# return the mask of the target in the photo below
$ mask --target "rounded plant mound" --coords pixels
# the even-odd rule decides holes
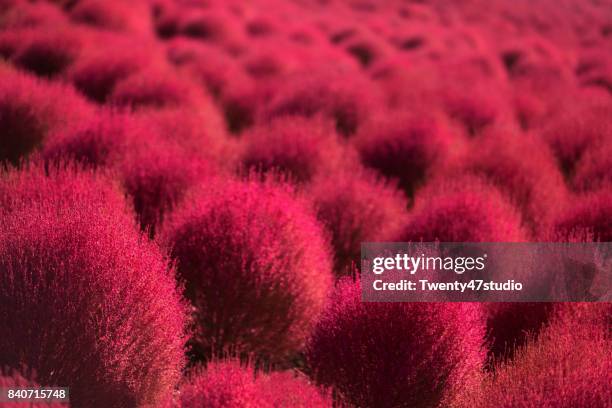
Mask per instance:
[[[400,235],[401,241],[422,242],[519,242],[525,240],[525,233],[521,227],[521,219],[518,213],[494,187],[479,179],[467,177],[452,181],[437,181],[423,190],[418,195],[406,226]]]
[[[186,295],[195,307],[196,341],[207,355],[222,352],[227,349],[250,353],[273,360],[285,358],[300,349],[323,306],[332,279],[330,254],[320,226],[303,201],[293,195],[286,186],[274,185],[270,182],[219,180],[192,198],[171,217],[162,234],[162,239],[170,248],[177,263],[179,272],[186,285]]]
[[[564,213],[560,215],[553,228],[560,237],[568,237],[585,232],[592,235],[592,237],[595,241],[608,242],[612,241],[612,191],[603,188],[602,190],[582,196],[576,198],[570,207]]]
[[[7,160],[15,164],[39,147],[51,132],[61,129],[69,123],[82,120],[90,116],[92,112],[90,107],[70,89],[61,85],[39,81],[34,78],[0,64],[0,74],[3,79],[0,83],[0,145],[0,161]]]
[[[266,119],[289,115],[298,115],[309,117],[320,115],[334,121],[339,134],[346,136],[350,136],[356,133],[365,121],[368,114],[375,109],[376,95],[373,89],[374,85],[362,78],[356,72],[351,75],[341,75],[340,73],[323,75],[307,73],[296,73],[292,81],[287,81],[280,89],[270,104],[261,115]]]
[[[335,265],[334,270],[337,275],[343,275],[351,271],[351,264],[359,264],[361,247],[361,242],[374,242],[393,241],[404,225],[406,220],[408,203],[403,193],[396,188],[394,184],[387,182],[372,172],[365,170],[345,170],[332,173],[332,178],[327,174],[323,174],[315,179],[309,188],[308,192],[315,204],[318,217],[331,233],[332,243],[335,254]]]
[[[565,310],[571,312],[558,315],[539,337],[518,350],[513,361],[496,367],[495,374],[484,381],[483,385],[467,398],[462,406],[482,408],[495,407],[521,407],[567,408],[578,407],[593,408],[607,406],[612,399],[612,391],[610,387],[610,355],[612,348],[609,330],[610,307],[604,308],[594,304],[579,305]]]
[[[252,368],[243,366],[236,360],[221,360],[208,363],[206,370],[196,370],[190,374],[188,380],[180,389],[180,401],[177,405],[183,408],[199,408],[203,407],[214,408],[245,407],[245,408],[270,407],[259,393],[257,388],[255,374]]]
[[[493,133],[480,140],[475,140],[473,146],[462,156],[442,170],[449,179],[458,175],[472,175],[486,179],[503,193],[507,200],[521,212],[522,220],[533,236],[538,237],[546,233],[555,216],[563,207],[567,201],[567,190],[562,176],[547,146],[537,139],[529,136],[511,133]],[[525,158],[525,151],[529,151],[529,157]]]
[[[401,188],[406,192],[408,196],[412,196],[417,188],[426,180],[437,161],[443,158],[452,140],[449,130],[440,124],[440,119],[430,115],[410,115],[389,113],[389,116],[373,120],[363,127],[355,142],[363,164],[379,171],[387,177],[397,179]]]
[[[320,173],[328,173],[344,161],[343,150],[337,139],[334,128],[325,122],[298,117],[286,117],[275,120],[270,123],[252,128],[242,135],[246,143],[242,157],[242,164],[248,168],[253,167],[260,171],[278,170],[288,175],[295,182],[308,182],[316,175]]]
[[[178,404],[181,408],[230,408],[234,407],[251,408],[276,408],[293,407],[332,408],[332,401],[325,393],[309,383],[305,378],[298,377],[289,372],[275,372],[268,374],[261,372],[256,372],[253,367],[248,364],[241,364],[238,360],[230,359],[212,361],[203,369],[196,369],[190,373],[186,382],[181,386]]]
[[[389,407],[428,407],[447,406],[463,388],[477,381],[484,358],[484,322],[479,304],[453,303],[362,303],[360,282],[345,278],[338,283],[336,290],[317,325],[307,346],[307,360],[317,381],[336,390],[342,400],[356,406]]]
[[[169,142],[157,141],[143,149],[133,150],[118,168],[124,189],[132,199],[135,212],[138,216],[142,230],[147,229],[151,235],[154,235],[157,228],[163,221],[166,215],[182,201],[189,189],[195,186],[199,182],[211,177],[216,173],[213,166],[206,162],[186,153],[183,149]]]
[[[185,306],[177,290],[173,271],[159,247],[139,234],[119,189],[101,177],[85,172],[48,169],[48,177],[43,166],[33,165],[20,171],[10,170],[0,178],[0,323],[5,329],[0,340],[0,365],[16,369],[26,366],[35,371],[39,383],[70,387],[71,407],[131,407],[157,403],[169,393],[179,380],[184,363]]]

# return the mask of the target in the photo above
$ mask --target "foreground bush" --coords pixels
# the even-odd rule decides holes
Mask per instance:
[[[479,305],[456,303],[361,303],[360,282],[345,278],[339,282],[333,295],[307,346],[307,360],[317,381],[323,385],[333,387],[339,394],[341,400],[358,406],[379,407],[428,407],[447,406],[463,388],[477,380],[484,358],[483,348],[484,324]]]
[[[196,333],[195,338],[206,354],[223,352],[225,348],[251,353],[274,360],[285,358],[300,349],[321,309],[331,283],[331,257],[320,226],[305,204],[293,196],[285,187],[251,181],[243,182],[221,180],[192,197],[171,217],[162,234],[162,239],[168,246],[177,262],[180,275],[186,282],[186,294],[195,308]]]
[[[139,234],[118,190],[100,177],[68,170],[51,170],[48,177],[38,165],[19,171],[13,170],[3,174],[0,183],[0,325],[5,328],[0,341],[0,365],[18,369],[24,365],[35,371],[39,382],[70,387],[71,407],[131,407],[159,402],[179,381],[184,362],[183,347],[184,343],[185,309],[176,287],[173,270],[158,247]]]

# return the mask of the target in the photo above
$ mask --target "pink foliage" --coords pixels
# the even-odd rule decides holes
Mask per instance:
[[[345,157],[345,151],[338,140],[333,124],[319,120],[290,116],[276,119],[264,125],[255,126],[242,134],[245,144],[242,156],[242,163],[246,168],[253,167],[261,171],[278,170],[287,174],[291,179],[297,182],[308,182],[318,174],[327,174],[335,168],[348,161]]]
[[[565,237],[571,236],[582,231],[586,231],[593,235],[593,239],[597,241],[606,242],[612,241],[612,193],[608,188],[576,198],[566,211],[560,215],[555,224],[554,229],[560,236]]]
[[[338,131],[341,135],[350,136],[356,133],[365,121],[369,112],[374,109],[376,101],[375,92],[371,83],[355,74],[348,76],[342,76],[342,72],[336,72],[321,74],[307,72],[296,74],[294,80],[286,83],[279,89],[277,94],[263,113],[264,118],[268,119],[280,116],[291,115],[301,115],[307,117],[321,115],[334,121]]]
[[[333,387],[342,400],[357,406],[389,406],[433,407],[450,403],[463,388],[478,380],[479,373],[484,360],[484,321],[479,305],[460,303],[361,303],[360,282],[345,278],[339,282],[321,319],[315,328],[307,347],[307,359],[317,381],[324,385]]]
[[[470,175],[484,178],[499,189],[504,195],[521,213],[523,222],[536,238],[545,232],[556,215],[564,206],[568,199],[564,180],[547,146],[538,139],[526,135],[494,132],[484,140],[476,140],[469,150],[450,164],[443,170],[447,176]],[[525,149],[529,150],[529,159],[525,159]]]
[[[305,378],[298,377],[289,372],[258,373],[248,364],[241,364],[238,360],[227,359],[210,362],[205,369],[196,369],[190,375],[187,381],[180,389],[180,402],[176,405],[182,408],[231,408],[235,407],[248,408],[277,408],[294,407],[331,408],[332,404],[331,399],[323,392],[313,385],[309,384]]]
[[[408,222],[401,236],[401,241],[426,242],[432,242],[438,240],[442,242],[519,242],[525,240],[525,232],[521,226],[520,216],[517,212],[494,187],[480,180],[473,178],[466,178],[453,181],[437,181],[422,191],[417,197]]]
[[[308,192],[312,198],[317,209],[318,218],[323,222],[331,233],[332,243],[335,253],[335,275],[350,273],[352,264],[360,264],[361,242],[382,242],[395,240],[405,223],[407,216],[407,200],[394,184],[385,181],[372,172],[365,170],[352,170],[343,170],[333,173],[333,177],[324,174],[314,180]]]
[[[0,364],[15,368],[26,366],[36,371],[40,384],[54,384],[70,387],[71,406],[104,407],[113,406],[122,407],[154,403],[164,397],[179,380],[184,362],[185,307],[177,290],[173,270],[158,247],[140,235],[117,187],[107,183],[102,176],[71,170],[51,170],[47,177],[42,166],[33,165],[20,171],[12,170],[3,174],[0,186],[1,219],[0,248],[0,270],[5,271],[0,278],[0,324],[7,329],[0,340]]]
[[[15,163],[39,147],[45,140],[51,132],[61,129],[71,122],[83,120],[92,114],[92,109],[75,93],[71,89],[59,84],[43,82],[24,74],[12,70],[0,64],[0,74],[4,78],[0,83],[0,146],[0,160],[8,160]],[[61,100],[61,104],[56,103]]]
[[[415,191],[427,178],[438,161],[443,159],[453,140],[453,136],[448,128],[434,115],[420,115],[389,112],[387,116],[368,122],[361,130],[356,138],[355,143],[360,154],[362,162],[367,166],[378,170],[387,177],[397,179],[401,188],[405,191],[408,196],[412,197]]]
[[[513,362],[503,364],[496,368],[496,374],[485,381],[482,387],[466,400],[464,406],[479,407],[530,407],[535,405],[545,408],[563,408],[578,407],[593,408],[607,406],[612,398],[612,392],[610,388],[611,374],[610,354],[612,345],[609,334],[609,321],[610,309],[600,308],[596,304],[577,306],[568,313],[559,317],[534,340],[530,341],[527,346],[518,350]]]
[[[304,202],[292,196],[287,187],[275,186],[268,182],[261,184],[255,181],[239,182],[228,180],[219,180],[191,199],[171,217],[163,232],[163,240],[171,249],[173,257],[177,260],[179,273],[186,282],[186,294],[194,306],[197,329],[196,339],[207,352],[223,352],[225,348],[254,353],[272,359],[281,359],[298,350],[302,345],[321,309],[331,283],[331,257],[320,226]]]

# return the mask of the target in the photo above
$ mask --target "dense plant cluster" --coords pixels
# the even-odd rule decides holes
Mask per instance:
[[[612,27],[610,0],[484,1],[404,0],[0,0],[0,385],[70,386],[70,407],[432,407],[600,407],[610,405],[610,305],[527,303],[362,303],[360,296],[360,251],[362,242],[407,241],[487,242],[612,241]]]

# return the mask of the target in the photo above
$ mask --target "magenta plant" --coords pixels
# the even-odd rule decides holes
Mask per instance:
[[[173,269],[159,247],[140,234],[118,188],[100,175],[68,169],[58,170],[33,164],[21,170],[10,170],[0,175],[0,325],[5,328],[0,339],[0,364],[15,369],[25,366],[35,371],[40,384],[51,384],[70,387],[71,407],[128,407],[154,404],[164,398],[179,381],[184,363],[186,308],[178,290]]]
[[[404,190],[409,197],[413,196],[417,188],[422,185],[440,160],[444,158],[453,137],[448,128],[434,115],[419,115],[391,112],[386,115],[372,120],[365,125],[359,133],[355,141],[358,150],[363,164],[377,170],[386,177],[397,179],[400,187]]]
[[[561,214],[554,225],[554,229],[559,236],[564,237],[570,237],[575,234],[584,231],[591,235],[593,240],[597,241],[606,242],[612,241],[612,191],[605,189],[587,194],[576,198],[565,212]]]
[[[71,122],[83,120],[92,114],[92,108],[69,88],[59,84],[55,84],[41,81],[0,64],[0,73],[3,79],[0,83],[0,136],[0,161],[7,160],[15,164],[39,147],[51,132],[61,129]],[[61,105],[55,102],[61,100]]]
[[[547,146],[538,139],[528,135],[524,136],[514,133],[494,132],[482,140],[475,140],[473,146],[462,156],[448,166],[445,176],[449,178],[464,174],[482,177],[498,188],[513,205],[520,210],[523,222],[534,237],[539,237],[546,232],[557,213],[562,210],[568,199],[564,180]],[[531,154],[529,160],[525,160],[524,153],[527,148]]]
[[[339,73],[330,73],[320,74],[310,72],[306,73],[296,73],[293,81],[288,81],[279,89],[277,94],[262,114],[265,119],[289,115],[301,115],[307,117],[319,115],[333,120],[339,133],[344,136],[350,136],[355,134],[366,120],[367,115],[375,109],[376,103],[376,92],[373,84],[362,78],[356,72],[349,76],[340,77]]]
[[[280,408],[293,407],[332,408],[332,402],[327,394],[308,382],[305,378],[297,376],[290,372],[272,372],[268,374],[263,372],[258,372],[249,364],[233,359],[224,359],[210,362],[205,368],[195,368],[188,376],[186,381],[180,388],[178,402],[174,404],[181,408],[232,408],[236,407],[247,408]]]
[[[315,378],[321,385],[333,387],[340,400],[356,406],[389,407],[427,407],[448,406],[462,389],[477,381],[484,361],[484,321],[479,304],[453,303],[366,303],[361,301],[360,282],[345,278],[339,282],[307,346],[307,360]]]
[[[403,241],[422,242],[432,242],[437,240],[441,242],[517,242],[524,241],[526,235],[521,226],[521,219],[519,213],[505,199],[500,192],[489,184],[476,178],[466,177],[452,181],[438,180],[420,192],[416,198],[415,203],[403,232],[400,236]]]
[[[345,161],[345,151],[339,143],[333,125],[322,121],[290,116],[277,119],[265,124],[254,127],[250,129],[242,135],[245,142],[244,150],[242,154],[242,164],[247,168],[254,168],[261,171],[279,171],[285,173],[293,181],[300,183],[308,182],[318,174],[328,174],[336,167],[340,167]]]
[[[361,242],[379,242],[395,240],[405,224],[408,214],[407,201],[403,193],[392,183],[386,181],[369,170],[339,170],[331,177],[327,174],[323,174],[313,180],[308,192],[315,204],[318,217],[331,233],[333,247],[335,254],[335,274],[338,276],[350,273],[352,264],[360,264]]]
[[[607,406],[612,398],[612,391],[610,387],[610,352],[611,348],[610,331],[610,305],[583,304],[572,308],[565,308],[565,313],[559,314],[539,336],[517,351],[513,361],[504,363],[495,368],[495,374],[487,377],[481,386],[471,391],[466,390],[468,395],[460,406],[480,407],[525,407],[564,408],[577,407],[594,408]]]
[[[195,339],[207,355],[219,353],[228,349],[250,353],[273,360],[283,359],[301,348],[323,306],[332,279],[330,252],[320,226],[306,203],[292,194],[288,186],[274,185],[270,182],[247,181],[243,182],[221,179],[191,197],[173,215],[163,229],[162,238],[176,260],[179,273],[186,283],[186,295],[194,307],[196,328]]]

